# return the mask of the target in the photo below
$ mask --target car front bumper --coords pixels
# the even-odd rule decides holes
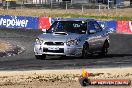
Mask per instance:
[[[34,49],[35,55],[40,55],[44,54],[49,55],[59,55],[72,56],[81,56],[82,54],[82,47],[78,46],[66,46],[68,45],[60,46],[52,46],[42,45],[44,46],[40,45],[34,45]]]

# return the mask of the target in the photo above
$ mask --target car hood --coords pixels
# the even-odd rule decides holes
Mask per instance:
[[[68,33],[58,33],[56,34],[52,33],[48,33],[46,34],[42,34],[37,38],[39,38],[45,41],[46,42],[57,41],[61,42],[65,42],[69,40],[79,39],[83,38],[83,36],[84,34]]]

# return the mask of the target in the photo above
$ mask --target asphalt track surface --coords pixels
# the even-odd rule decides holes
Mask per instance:
[[[110,34],[110,47],[108,55],[104,57],[96,56],[98,55],[91,56],[86,59],[85,59],[74,57],[63,58],[58,56],[48,56],[46,60],[36,60],[33,51],[33,44],[35,40],[36,37],[40,34],[41,34],[41,31],[33,30],[23,30],[25,29],[17,30],[13,30],[1,29],[0,32],[0,39],[8,41],[11,43],[19,45],[25,48],[25,49],[21,54],[13,56],[0,57],[0,70],[33,70],[52,69],[79,69],[83,67],[86,68],[97,68],[116,67],[132,67],[132,35],[120,34]]]

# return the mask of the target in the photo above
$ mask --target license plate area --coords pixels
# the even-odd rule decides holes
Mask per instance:
[[[59,50],[59,47],[48,47],[48,50]]]

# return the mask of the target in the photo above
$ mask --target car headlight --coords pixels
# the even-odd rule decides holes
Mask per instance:
[[[69,40],[65,43],[69,46],[74,45],[78,45],[78,41],[76,39],[74,40]]]
[[[43,40],[41,40],[38,38],[37,38],[35,43],[38,44],[42,44],[43,42]]]

